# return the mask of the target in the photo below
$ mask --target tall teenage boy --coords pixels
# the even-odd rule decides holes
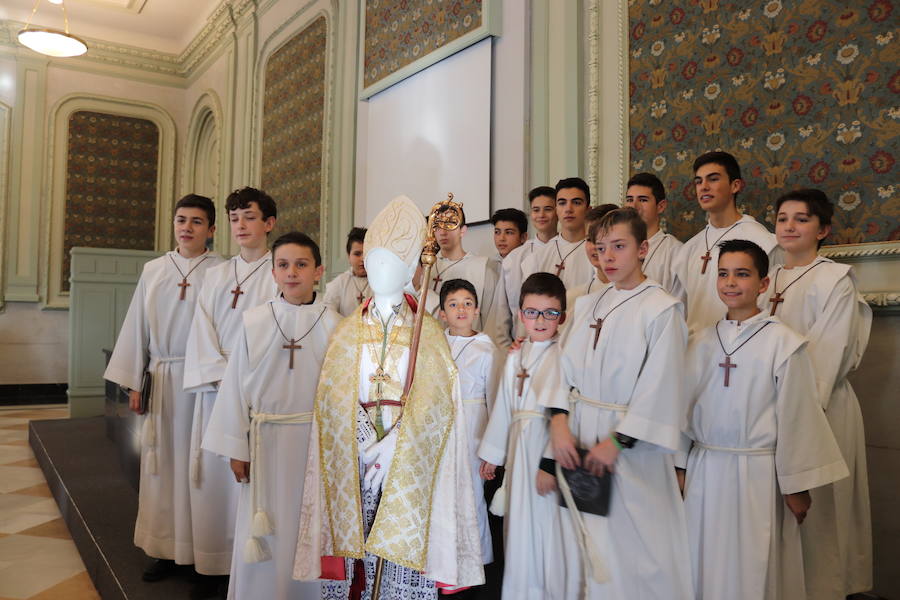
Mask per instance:
[[[680,295],[675,285],[676,280],[673,264],[676,255],[683,244],[678,239],[662,230],[660,223],[661,216],[667,205],[665,188],[659,178],[649,173],[638,173],[630,178],[626,185],[626,192],[624,205],[635,209],[647,225],[648,235],[648,253],[642,264],[642,270],[646,276],[662,285],[665,290],[674,295]]]
[[[183,390],[185,350],[196,301],[202,289],[206,271],[223,260],[205,247],[215,231],[215,207],[209,198],[191,194],[180,199],[175,207],[174,228],[178,248],[145,264],[123,324],[104,378],[129,389],[130,410],[143,415],[141,439],[141,469],[134,543],[154,560],[143,574],[144,581],[157,581],[172,574],[175,564],[194,564],[194,555],[190,497],[190,456],[191,426],[194,409],[194,395]],[[146,412],[142,412],[141,390],[144,371],[149,371],[152,381],[151,397],[146,400]]]

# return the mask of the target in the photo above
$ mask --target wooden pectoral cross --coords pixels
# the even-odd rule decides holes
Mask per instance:
[[[603,323],[603,319],[597,318],[595,323],[590,325],[589,327],[596,330],[595,331],[593,343],[593,349],[595,350],[597,346]]]
[[[360,291],[356,298],[358,303],[358,304],[362,304],[365,299],[365,297],[363,293],[361,292]]]
[[[730,370],[737,367],[736,363],[732,363],[729,355],[726,355],[724,362],[717,365],[725,369],[724,378],[724,387],[729,387],[730,379]]]
[[[302,349],[302,346],[296,343],[300,340],[291,339],[289,343],[282,345],[283,349],[286,349],[290,350],[289,369],[293,369],[294,365],[294,350]]]
[[[229,292],[233,294],[233,300],[231,305],[231,309],[236,309],[237,303],[240,295],[244,294],[239,285],[234,289]]]
[[[437,292],[438,290],[438,286],[439,282],[443,281],[440,275],[440,273],[437,273],[435,277],[433,279],[433,291]]]
[[[775,294],[769,301],[772,305],[770,313],[770,316],[774,316],[778,307],[778,303],[784,302],[784,298],[782,296],[781,292],[776,292]]]
[[[562,260],[559,264],[553,265],[556,267],[556,271],[555,276],[559,277],[561,273],[565,268],[565,260]]]
[[[529,378],[530,376],[525,368],[522,366],[520,371],[516,376],[519,380],[518,385],[517,396],[520,397],[522,396],[524,389],[525,379]]]
[[[192,285],[186,281],[188,280],[184,277],[182,282],[177,285],[181,288],[179,298],[180,302],[181,301],[185,300],[186,296],[186,288]]]
[[[701,270],[701,274],[705,274],[709,262],[712,258],[711,253],[708,249],[704,256],[700,256],[703,263]]]

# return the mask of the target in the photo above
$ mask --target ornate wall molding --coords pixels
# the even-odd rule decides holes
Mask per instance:
[[[12,112],[11,107],[0,101],[0,249],[5,248],[6,234],[6,222],[5,218],[8,198],[9,182],[9,158],[11,131],[11,116]],[[4,261],[0,258],[0,311],[5,306],[4,294],[4,282],[5,268]]]
[[[172,236],[170,224],[172,217],[175,174],[175,161],[176,129],[174,120],[163,108],[151,103],[96,95],[70,94],[57,101],[49,112],[47,155],[47,216],[42,225],[42,255],[46,257],[42,270],[41,293],[46,308],[69,308],[69,293],[61,290],[62,253],[65,212],[67,139],[69,118],[76,111],[92,111],[146,119],[156,124],[160,133],[157,189],[156,234],[155,244],[156,250],[164,250],[169,248]]]
[[[871,260],[896,260],[900,259],[900,241],[895,241],[891,242],[876,242],[846,245],[826,246],[821,249],[819,254],[838,261],[849,262]]]
[[[226,149],[223,140],[224,113],[218,95],[212,89],[207,89],[198,98],[192,111],[188,127],[183,155],[181,183],[179,197],[191,192],[202,193],[209,191],[198,181],[198,171],[205,174],[207,170],[201,166],[211,158],[200,155],[204,150],[209,148],[211,144],[215,145],[217,166],[215,192],[222,192],[228,189],[226,178]],[[220,226],[225,222],[224,193],[212,193],[218,217],[217,222]],[[229,235],[217,235],[214,239],[215,249],[224,255],[229,253]],[[208,136],[213,136],[215,140],[209,140]]]

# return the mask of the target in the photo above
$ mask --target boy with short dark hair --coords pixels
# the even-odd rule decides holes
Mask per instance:
[[[144,581],[158,581],[170,575],[177,564],[195,564],[192,528],[189,475],[191,426],[194,410],[194,395],[183,390],[185,348],[196,301],[202,290],[206,271],[223,260],[205,247],[215,231],[215,209],[211,199],[191,193],[179,200],[175,207],[174,228],[178,248],[145,264],[104,376],[108,380],[129,389],[129,403],[132,411],[143,414],[141,440],[141,465],[137,520],[133,542],[154,560],[143,574]],[[146,413],[141,406],[142,377],[147,370],[152,380],[151,397],[145,399]]]
[[[858,365],[866,348],[872,321],[872,310],[861,297],[852,268],[818,255],[818,248],[830,232],[834,207],[824,192],[816,189],[801,189],[784,194],[775,203],[777,240],[785,252],[785,264],[774,268],[771,285],[760,297],[760,309],[779,317],[783,322],[808,340],[808,351],[816,376],[817,396],[850,472],[849,477],[833,484],[818,487],[810,491],[814,508],[801,530],[808,599],[840,598],[872,588],[872,541],[864,427],[859,403],[847,377]]]
[[[494,245],[498,252],[497,262],[501,262],[509,253],[523,244],[527,238],[528,221],[524,212],[515,208],[506,208],[495,211],[491,218],[491,222],[494,228]]]
[[[367,228],[353,227],[348,234],[346,244],[346,250],[350,266],[348,270],[338,275],[327,284],[323,301],[326,305],[345,317],[349,315],[371,295],[364,263],[364,241]]]
[[[716,280],[718,296],[727,309],[725,318],[693,335],[686,355],[692,404],[688,434],[694,442],[688,460],[684,494],[696,597],[740,600],[791,600],[805,597],[803,561],[799,526],[810,508],[809,490],[846,477],[848,472],[817,399],[814,374],[804,340],[775,317],[757,307],[758,298],[769,286],[767,253],[753,242],[739,239],[722,242],[719,246]]]
[[[556,211],[560,226],[560,233],[548,242],[546,246],[523,263],[523,275],[538,272],[550,272],[556,274],[568,288],[587,282],[593,273],[593,269],[583,248],[586,242],[585,219],[590,206],[590,189],[585,181],[577,177],[560,179],[556,186]]]
[[[642,274],[640,265],[647,252],[646,225],[632,208],[621,208],[604,215],[594,239],[596,250],[609,283],[577,299],[572,318],[563,336],[560,362],[564,384],[560,392],[541,401],[552,413],[550,429],[554,459],[566,470],[582,466],[596,476],[612,473],[612,492],[607,517],[572,511],[562,521],[567,547],[578,556],[578,547],[593,547],[595,552],[584,552],[586,599],[641,597],[689,600],[694,598],[689,573],[687,530],[674,468],[674,453],[684,447],[687,401],[682,381],[687,333],[680,302]],[[587,450],[582,462],[577,447]],[[580,519],[585,529],[572,525]]]
[[[323,273],[318,245],[303,233],[291,232],[280,236],[272,245],[272,275],[281,292],[278,297],[243,313],[239,338],[228,364],[203,442],[204,449],[230,459],[231,469],[240,489],[228,599],[263,598],[278,600],[319,597],[320,583],[293,581],[292,575],[305,473],[305,458],[309,442],[315,392],[329,337],[341,317],[318,300],[315,289]]]
[[[473,482],[482,554],[484,565],[493,562],[493,552],[482,479],[479,474],[480,460],[477,453],[494,400],[496,388],[496,361],[499,351],[488,335],[474,331],[472,326],[479,313],[477,292],[470,282],[460,279],[453,279],[444,283],[440,291],[440,319],[448,324],[445,334],[453,360],[459,372],[459,381],[463,406],[465,411],[473,478]]]
[[[537,491],[537,478],[542,477],[539,465],[548,441],[546,417],[539,403],[543,397],[565,392],[565,383],[557,366],[559,355],[557,329],[565,320],[566,300],[564,284],[557,276],[547,273],[535,273],[527,278],[521,289],[519,315],[529,338],[507,356],[489,423],[479,450],[482,459],[481,474],[484,479],[494,479],[498,465],[506,465],[504,480],[492,503],[492,512],[505,517],[505,558],[502,597],[507,600],[546,598],[573,599],[578,597],[578,556],[568,556],[560,529],[561,512],[556,495],[545,489],[543,494]]]
[[[232,236],[240,251],[238,255],[206,271],[203,288],[198,298],[186,346],[184,391],[196,393],[190,449],[190,487],[195,568],[199,574],[213,576],[228,575],[233,547],[233,526],[238,495],[229,468],[217,457],[201,449],[201,442],[217,397],[217,389],[223,377],[228,359],[240,335],[242,312],[276,296],[276,287],[266,268],[270,260],[266,238],[275,225],[277,212],[274,200],[264,192],[249,186],[230,193],[225,202]],[[197,583],[197,596],[213,595],[216,581],[200,579]]]
[[[771,255],[777,247],[775,236],[751,216],[739,212],[736,202],[737,196],[743,188],[740,168],[735,158],[726,152],[716,151],[700,155],[693,164],[695,187],[700,208],[706,212],[709,221],[705,228],[685,243],[678,252],[674,264],[677,280],[676,287],[686,298],[686,314],[689,331],[693,333],[715,323],[724,312],[715,290],[715,269],[718,253],[719,243],[731,239],[746,239],[756,243]]]
[[[591,293],[601,285],[610,282],[604,272],[593,241],[599,228],[603,217],[608,213],[619,208],[616,204],[603,204],[591,208],[586,217],[586,223],[588,231],[588,236],[584,247],[589,261],[594,268],[590,281],[567,289],[567,301],[570,306],[574,306],[576,298]]]
[[[650,173],[638,173],[630,178],[626,185],[626,189],[624,206],[634,208],[645,222],[648,230],[648,252],[641,269],[648,277],[661,284],[666,291],[677,296],[679,292],[676,288],[673,266],[674,259],[683,244],[676,238],[661,229],[660,218],[667,205],[665,187],[658,177]]]

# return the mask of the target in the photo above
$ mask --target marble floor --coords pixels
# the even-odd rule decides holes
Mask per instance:
[[[10,407],[0,408],[0,600],[100,600],[86,571],[27,440],[27,424],[31,420],[68,418],[68,408],[38,408],[29,406],[20,408]]]

